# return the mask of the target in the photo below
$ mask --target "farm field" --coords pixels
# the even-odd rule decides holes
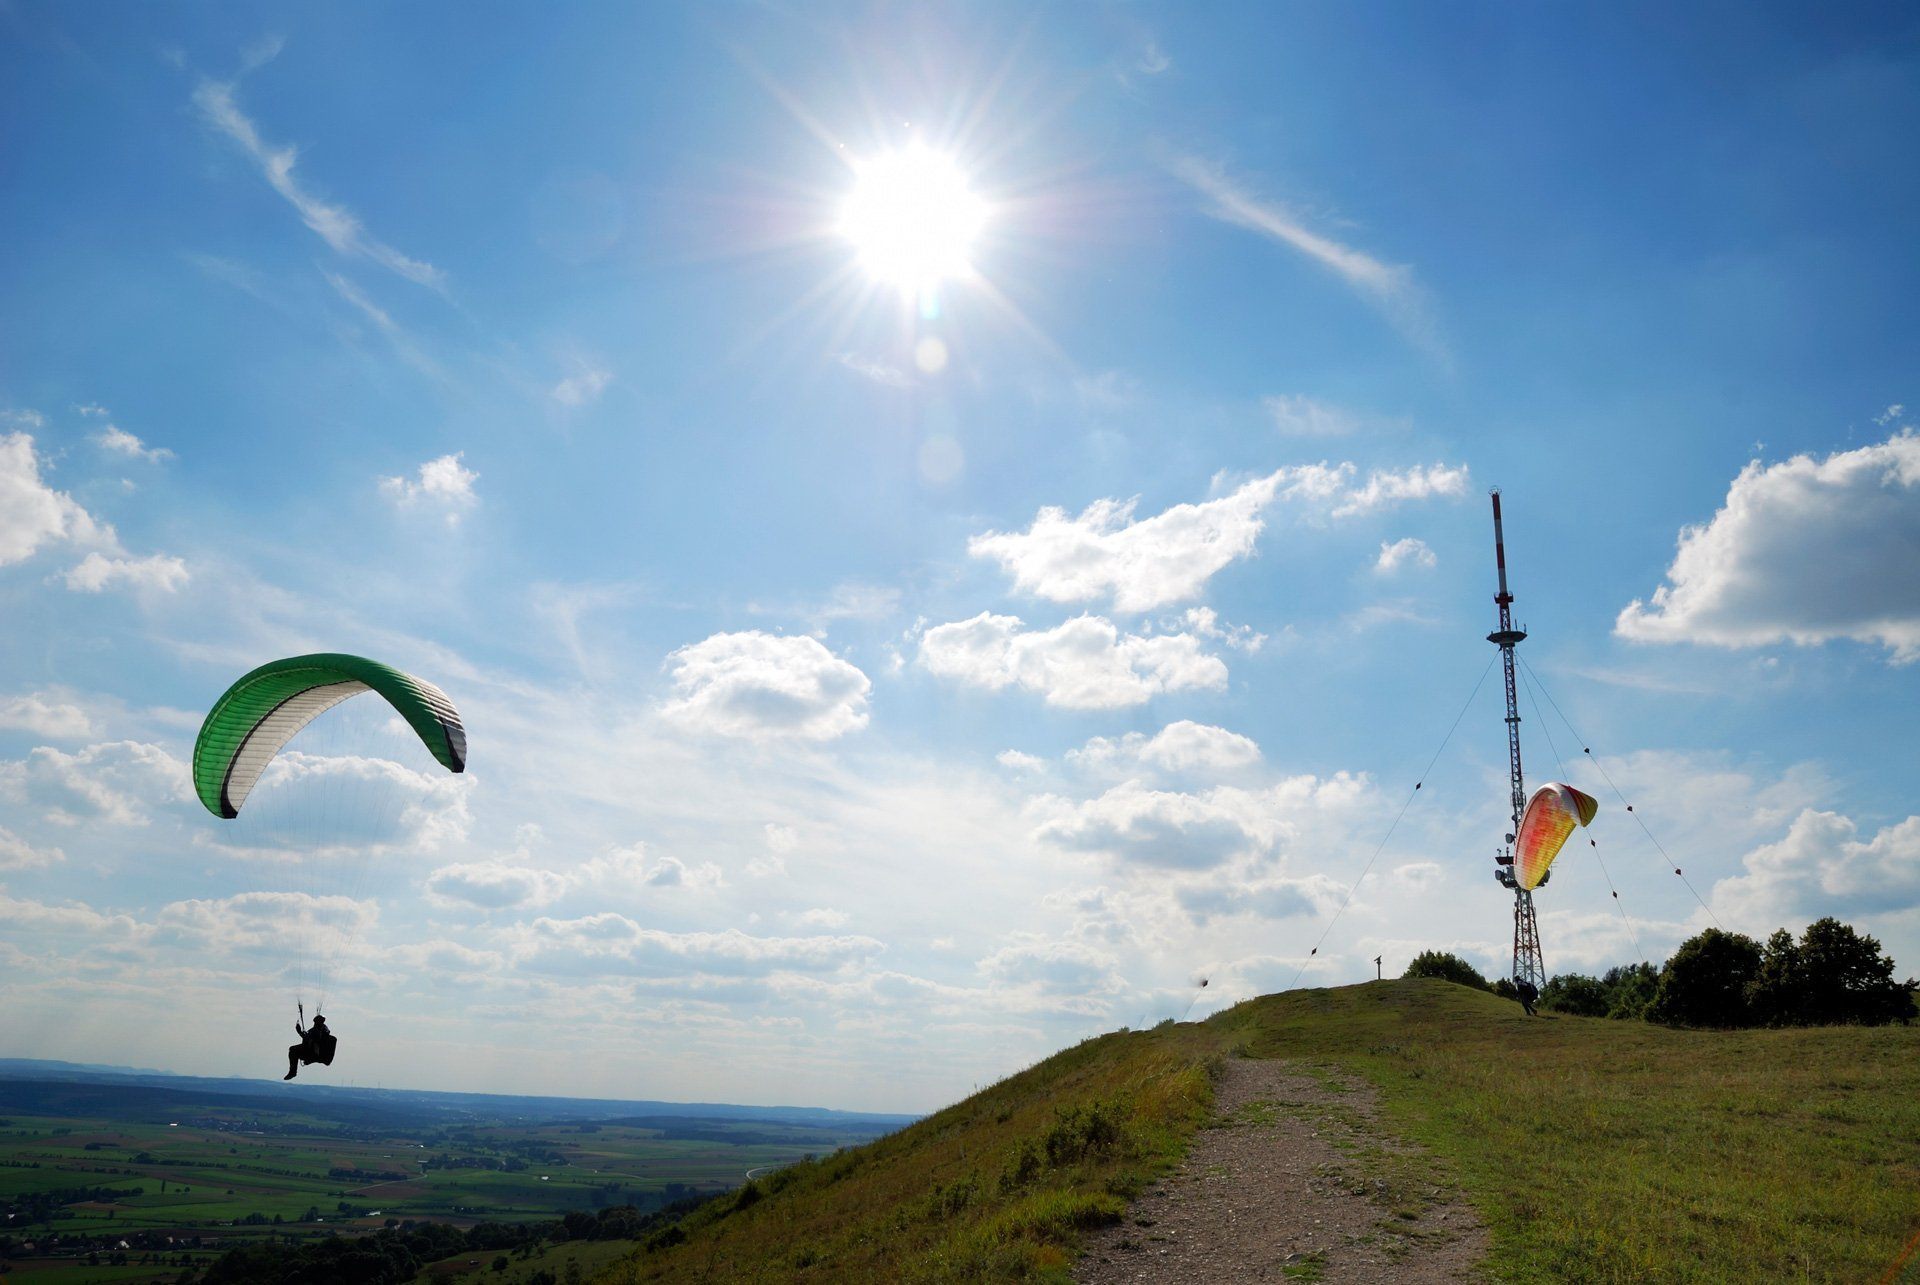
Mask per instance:
[[[493,1118],[470,1106],[407,1125],[399,1112],[325,1102],[310,1108],[253,1093],[182,1102],[140,1084],[105,1092],[72,1092],[72,1086],[0,1079],[0,1256],[12,1279],[40,1281],[172,1281],[189,1265],[204,1265],[234,1245],[360,1234],[412,1221],[458,1225],[550,1221],[569,1211],[632,1206],[637,1215],[742,1184],[749,1170],[780,1166],[871,1139],[891,1126],[878,1118],[815,1119],[721,1118],[644,1113],[596,1119],[538,1119],[506,1098]],[[471,1256],[435,1266],[432,1280],[462,1275]],[[50,1113],[46,1105],[62,1101],[86,1111]]]

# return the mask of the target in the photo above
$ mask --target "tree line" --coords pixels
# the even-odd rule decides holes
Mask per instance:
[[[1894,980],[1895,963],[1874,938],[1828,916],[1809,925],[1797,940],[1782,927],[1763,943],[1745,935],[1711,927],[1684,942],[1662,966],[1643,963],[1615,967],[1598,976],[1570,973],[1552,976],[1539,994],[1540,1007],[1575,1015],[1629,1020],[1641,1019],[1673,1026],[1729,1029],[1907,1022],[1920,1015],[1913,996],[1920,982]],[[1490,984],[1471,964],[1449,952],[1426,951],[1411,961],[1403,976],[1438,978],[1515,998],[1513,983],[1503,978]]]

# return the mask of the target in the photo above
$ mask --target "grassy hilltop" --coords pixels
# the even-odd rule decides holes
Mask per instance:
[[[600,1279],[612,1281],[1064,1278],[1083,1228],[1118,1217],[1128,1197],[1174,1162],[1211,1110],[1211,1069],[1227,1056],[1284,1057],[1346,1068],[1380,1085],[1388,1125],[1430,1149],[1420,1181],[1461,1187],[1493,1230],[1490,1276],[1507,1281],[1881,1281],[1920,1227],[1920,1028],[1825,1028],[1720,1033],[1561,1016],[1527,1020],[1513,1004],[1446,981],[1399,981],[1261,997],[1197,1023],[1095,1037],[879,1142],[780,1171],[698,1211]],[[1920,1283],[1918,1255],[1890,1279]]]

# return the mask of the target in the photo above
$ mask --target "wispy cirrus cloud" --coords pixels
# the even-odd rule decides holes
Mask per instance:
[[[193,104],[208,125],[231,141],[257,166],[268,185],[295,209],[304,224],[340,255],[367,259],[406,279],[435,289],[444,286],[444,274],[430,263],[410,257],[372,235],[358,217],[342,205],[330,203],[303,186],[294,173],[299,150],[292,146],[277,146],[264,139],[254,121],[243,112],[236,99],[236,83],[201,78],[192,95]]]
[[[572,363],[571,372],[556,383],[550,390],[549,394],[553,401],[564,407],[577,408],[595,402],[614,379],[610,369],[584,358],[576,358]]]
[[[1258,196],[1229,177],[1219,166],[1190,155],[1171,159],[1168,170],[1208,199],[1207,213],[1215,218],[1253,231],[1294,249],[1333,273],[1378,308],[1406,338],[1444,362],[1449,357],[1429,313],[1426,297],[1409,266],[1389,263],[1309,229],[1284,205]]]

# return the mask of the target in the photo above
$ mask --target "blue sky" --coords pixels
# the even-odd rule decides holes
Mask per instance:
[[[1490,878],[1506,792],[1495,674],[1341,916],[1333,918],[1493,653],[1489,486],[1504,490],[1524,658],[1700,895],[1676,878],[1550,709],[1522,705],[1529,777],[1591,787],[1604,810],[1538,901],[1550,971],[1653,959],[1712,922],[1758,935],[1833,912],[1878,934],[1906,974],[1920,969],[1920,819],[1911,814],[1920,622],[1920,438],[1914,436],[1916,20],[1896,9],[1428,6],[596,6],[69,7],[4,3],[0,231],[0,1051],[218,1073],[270,1072],[292,992],[288,943],[345,922],[328,1002],[354,1083],[926,1109],[1088,1034],[1219,1004],[1302,981],[1351,982],[1435,946],[1504,970],[1511,904]],[[200,713],[253,664],[314,649],[367,653],[439,683],[467,717],[472,769],[451,779],[372,710],[318,728],[280,783],[287,818],[333,781],[331,855],[291,861],[271,809],[226,831],[192,801],[185,774]],[[987,209],[963,273],[910,293],[876,279],[836,222],[865,165],[915,148],[949,157]]]

